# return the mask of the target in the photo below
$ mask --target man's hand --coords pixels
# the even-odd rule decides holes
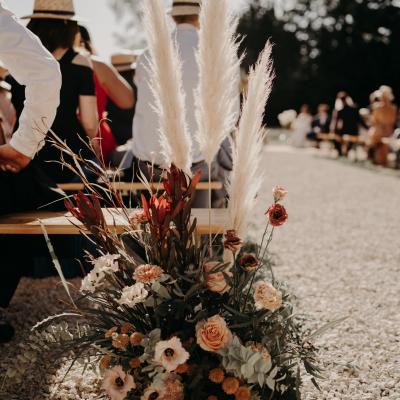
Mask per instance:
[[[31,159],[28,157],[17,151],[11,146],[8,144],[0,146],[0,170],[7,172],[17,173],[26,167],[30,163]]]

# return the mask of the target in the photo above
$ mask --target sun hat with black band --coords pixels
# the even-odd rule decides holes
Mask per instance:
[[[33,14],[26,16],[22,17],[22,19],[56,19],[76,21],[82,20],[76,16],[75,11],[73,0],[35,0]]]
[[[120,72],[130,71],[131,70],[135,70],[137,65],[136,62],[138,58],[143,51],[144,50],[136,50],[132,51],[128,50],[122,50],[121,52],[115,53],[111,56],[111,62],[114,67]]]
[[[176,16],[195,15],[199,15],[200,13],[201,4],[201,0],[174,0],[172,6],[172,7],[169,12],[171,16]]]

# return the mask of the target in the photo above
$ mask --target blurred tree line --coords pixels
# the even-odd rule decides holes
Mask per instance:
[[[383,84],[391,85],[398,97],[400,96],[400,1],[394,0],[253,0],[248,11],[241,19],[238,32],[245,36],[242,47],[246,52],[243,67],[247,68],[254,63],[265,43],[270,37],[274,45],[274,54],[277,76],[269,107],[268,118],[270,123],[276,122],[276,115],[284,109],[293,108],[298,109],[301,104],[307,103],[313,108],[322,102],[332,105],[338,90],[346,90],[359,105],[366,106],[369,101],[369,94]]]
[[[274,44],[274,54],[277,77],[269,106],[268,119],[270,123],[275,123],[277,114],[288,108],[298,109],[303,102],[309,104],[313,109],[322,102],[332,105],[337,92],[341,90],[347,91],[359,105],[366,106],[369,100],[369,94],[383,84],[391,85],[400,100],[400,0],[246,0],[249,6],[246,12],[241,18],[238,30],[244,37],[242,48],[245,52],[244,65],[245,70],[255,62],[259,53],[269,38]],[[121,44],[130,47],[137,47],[144,44],[143,31],[140,27],[139,8],[140,2],[136,0],[110,0],[112,7],[120,18],[124,34],[119,37]]]

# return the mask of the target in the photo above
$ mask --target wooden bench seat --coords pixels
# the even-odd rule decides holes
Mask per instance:
[[[82,226],[80,222],[74,218],[69,213],[44,211],[17,213],[0,217],[0,235],[42,235],[41,226],[39,220],[42,221],[49,235],[75,235],[80,233],[79,227]],[[126,218],[119,209],[103,209],[108,226],[117,233],[121,234],[129,230],[129,224]],[[227,220],[228,214],[226,209],[212,209],[212,221],[211,230],[212,234],[222,234],[227,227]],[[193,217],[197,217],[197,228],[196,235],[201,236],[209,233],[208,214],[208,209],[192,209]],[[133,214],[135,210],[129,212]]]
[[[344,143],[353,144],[364,144],[365,142],[363,138],[357,135],[343,135],[343,137],[342,139]]]
[[[317,138],[322,141],[333,141],[333,140],[337,141],[341,141],[341,136],[334,133],[319,133],[318,135],[317,133]]]
[[[137,191],[146,190],[146,186],[140,182],[114,182],[112,185],[114,190],[121,191],[130,191],[132,192]],[[57,184],[58,187],[66,192],[76,192],[84,190],[84,183],[66,183],[64,184]],[[207,190],[210,188],[213,190],[219,190],[223,188],[223,184],[220,182],[211,182],[211,185],[207,182],[199,182],[195,189],[200,190]],[[162,183],[157,183],[153,185],[157,191],[163,189]]]

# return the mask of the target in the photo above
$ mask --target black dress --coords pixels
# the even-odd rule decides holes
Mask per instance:
[[[118,145],[124,145],[128,140],[132,139],[132,134],[133,120],[135,112],[135,105],[133,108],[125,110],[120,108],[116,105],[110,100],[109,101],[107,107],[108,116],[109,122],[112,132],[114,136],[117,141]],[[137,88],[134,82],[134,71],[124,71],[119,74],[130,84],[133,89],[136,99],[137,95]]]
[[[79,98],[81,95],[86,96],[95,96],[95,88],[93,71],[89,67],[78,65],[71,63],[77,54],[73,49],[69,49],[59,61],[62,78],[62,85],[60,95],[60,104],[58,108],[55,120],[51,128],[54,133],[64,141],[76,153],[80,153],[87,158],[93,158],[93,155],[84,143],[88,143],[87,136],[83,127],[79,120],[77,112],[79,104]],[[38,166],[51,178],[57,183],[62,183],[69,182],[77,178],[71,171],[52,161],[59,161],[61,158],[61,152],[57,149],[48,141],[44,147],[43,147],[35,158]],[[12,101],[19,117],[22,111],[25,98],[25,87],[20,85],[12,77],[7,80],[12,85]],[[65,162],[72,162],[69,158],[64,156]]]
[[[337,118],[337,122],[339,125],[336,130],[339,135],[343,135],[358,136],[359,134],[359,127],[362,123],[361,117],[360,117],[358,109],[356,107],[352,106],[345,105],[342,110],[338,111]]]

